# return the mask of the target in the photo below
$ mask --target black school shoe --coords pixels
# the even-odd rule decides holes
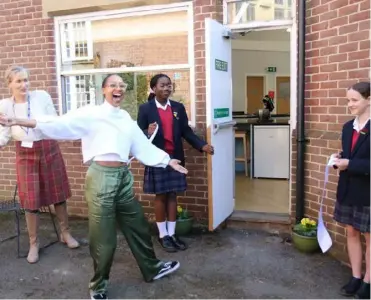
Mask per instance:
[[[177,261],[168,261],[170,262],[165,262],[161,264],[160,269],[158,273],[153,279],[153,280],[157,280],[176,271],[180,266],[180,263]]]
[[[361,286],[360,287],[354,296],[355,299],[370,299],[370,283],[362,282]]]
[[[188,247],[186,243],[181,240],[175,235],[174,235],[170,237],[172,241],[175,248],[179,250],[183,250],[182,251],[187,249]]]
[[[162,238],[158,238],[158,240],[163,249],[168,252],[176,252],[177,250],[173,242],[173,239],[169,236],[167,235]]]
[[[96,293],[98,294],[91,293],[91,298],[92,300],[97,299],[108,299],[107,294],[105,293]]]
[[[348,283],[342,287],[340,293],[344,296],[354,296],[361,286],[362,282],[362,279],[352,277]]]

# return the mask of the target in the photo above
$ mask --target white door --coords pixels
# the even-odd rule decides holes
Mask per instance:
[[[208,142],[214,146],[215,150],[215,154],[208,157],[209,213],[209,230],[213,230],[217,227],[231,215],[234,209],[235,160],[234,145],[234,123],[232,117],[232,88],[231,55],[231,39],[226,37],[228,31],[223,25],[212,19],[205,19],[205,46],[206,68],[206,113],[208,136]]]

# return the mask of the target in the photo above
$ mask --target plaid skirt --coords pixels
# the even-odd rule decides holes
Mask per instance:
[[[21,147],[21,142],[16,142],[16,164],[18,191],[20,201],[22,208],[30,210],[37,210],[44,206],[48,206],[54,204],[62,202],[71,197],[71,191],[64,162],[58,143],[53,140],[43,140],[34,142],[32,148]]]
[[[162,194],[174,192],[184,192],[187,188],[186,178],[185,174],[180,173],[168,166],[165,168],[150,167],[146,166],[145,168],[144,175],[143,192],[149,194]]]
[[[343,205],[337,202],[336,202],[334,214],[334,220],[340,223],[350,225],[361,232],[368,233],[370,232],[370,207],[359,207]]]

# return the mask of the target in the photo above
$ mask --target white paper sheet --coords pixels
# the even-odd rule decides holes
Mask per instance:
[[[327,252],[331,247],[332,245],[332,241],[331,237],[328,232],[323,220],[323,202],[326,190],[326,185],[328,181],[329,168],[333,166],[333,161],[335,157],[336,156],[332,155],[329,160],[327,166],[326,164],[324,183],[322,195],[321,197],[320,208],[318,215],[318,216],[317,239],[320,247],[323,253]]]

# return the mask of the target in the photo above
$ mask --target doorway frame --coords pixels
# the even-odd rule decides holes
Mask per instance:
[[[290,34],[290,76],[290,100],[290,118],[289,122],[290,132],[290,168],[289,189],[289,193],[288,214],[291,215],[292,199],[292,192],[293,194],[292,185],[293,182],[292,169],[293,151],[292,134],[296,128],[297,114],[297,101],[298,99],[297,90],[298,52],[297,37],[298,39],[297,28],[297,1],[293,0],[291,6],[291,14],[292,20],[283,20],[264,22],[254,22],[251,24],[225,24],[225,18],[223,23],[233,34],[252,30],[265,30],[286,29]],[[223,19],[226,6],[225,7],[227,1],[223,1],[224,6],[223,13]],[[247,105],[246,98],[245,101]]]
[[[248,105],[247,92],[247,77],[263,77],[264,81],[263,86],[263,94],[264,94],[267,88],[267,74],[261,73],[252,73],[249,72],[245,73],[244,81],[245,91],[245,113],[247,114]]]

